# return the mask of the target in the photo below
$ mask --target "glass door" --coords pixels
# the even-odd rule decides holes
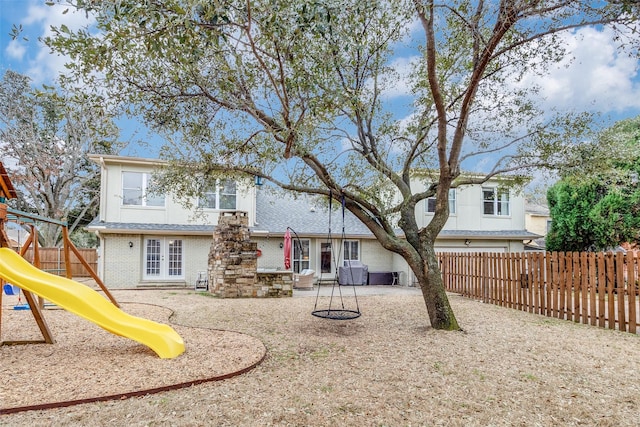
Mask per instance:
[[[175,280],[184,278],[183,240],[179,239],[174,239],[158,237],[145,239],[144,254],[143,278],[146,280]]]
[[[321,260],[320,258],[321,273],[332,273],[332,244],[328,242],[322,242],[321,245]]]

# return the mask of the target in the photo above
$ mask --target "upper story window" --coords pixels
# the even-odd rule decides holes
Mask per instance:
[[[452,187],[449,191],[449,210],[450,214],[456,214],[456,189]],[[430,197],[426,199],[426,213],[435,213],[436,205],[436,197]]]
[[[153,183],[152,175],[148,173],[136,172],[123,172],[122,175],[122,195],[123,205],[136,206],[158,206],[163,207],[165,204],[165,198],[164,194],[159,194],[149,191]]]
[[[236,185],[235,181],[229,180],[221,180],[223,181],[218,181],[214,188],[204,193],[203,197],[199,198],[198,205],[200,208],[209,209],[234,210],[236,209]]]
[[[509,192],[507,189],[489,188],[483,188],[483,213],[487,215],[506,216],[510,215],[510,201]]]

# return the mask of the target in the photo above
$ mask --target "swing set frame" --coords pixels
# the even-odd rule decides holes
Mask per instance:
[[[72,279],[71,252],[73,252],[77,258],[107,297],[118,308],[118,303],[94,270],[82,256],[80,252],[69,238],[67,223],[10,208],[4,203],[4,197],[0,197],[0,247],[11,247],[10,241],[5,230],[6,221],[17,221],[29,225],[30,233],[25,243],[19,251],[20,255],[24,257],[29,248],[33,245],[33,259],[32,263],[35,267],[40,268],[40,259],[37,228],[34,222],[38,221],[62,226],[62,235],[65,264],[65,278]],[[42,335],[43,340],[24,340],[0,341],[0,345],[15,345],[41,343],[53,344],[55,341],[42,312],[44,307],[44,299],[35,297],[31,292],[21,289],[25,299]],[[2,292],[0,292],[0,339],[2,336]],[[0,279],[0,283],[4,286],[4,280]]]

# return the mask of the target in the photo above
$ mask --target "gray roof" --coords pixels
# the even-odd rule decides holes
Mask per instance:
[[[334,201],[331,217],[327,199],[317,196],[302,194],[294,196],[289,193],[263,188],[257,190],[256,209],[256,225],[250,229],[257,234],[284,235],[288,226],[300,236],[327,236],[331,225],[331,235],[336,236],[341,235],[343,226],[342,210],[340,204]],[[116,233],[131,234],[150,233],[180,235],[210,235],[213,231],[214,225],[194,225],[172,224],[104,222],[95,220],[87,226],[90,230],[108,233]],[[442,239],[464,239],[469,238],[526,240],[539,238],[540,236],[525,230],[498,230],[494,231],[478,230],[443,230],[438,237]],[[370,230],[350,212],[345,210],[344,215],[344,232],[346,237],[375,238]],[[402,236],[401,231],[396,232]]]
[[[550,211],[548,205],[545,203],[540,203],[529,200],[525,200],[525,212],[532,215],[545,216],[550,216]]]
[[[524,240],[529,239],[533,240],[540,237],[540,235],[524,230],[442,230],[438,237],[451,239],[466,238],[498,239]]]
[[[162,234],[187,235],[193,235],[212,234],[214,227],[213,225],[195,225],[173,224],[142,223],[105,222],[94,219],[87,227],[89,230],[102,232],[131,234],[143,232],[148,233],[150,232]]]
[[[317,196],[299,195],[295,198],[291,194],[260,189],[257,193],[257,220],[256,229],[267,231],[271,234],[284,234],[288,226],[301,235],[327,235],[329,226],[328,201]],[[488,239],[506,239],[519,240],[534,239],[541,236],[525,230],[497,230],[493,231],[479,230],[443,230],[438,238],[451,239],[477,238]],[[375,238],[370,230],[349,211],[345,211],[344,227],[346,236],[357,236]],[[342,213],[339,205],[334,202],[331,220],[332,235],[340,234],[342,230]],[[398,235],[402,235],[402,231],[397,230]]]
[[[265,189],[258,189],[257,197],[256,229],[267,231],[271,234],[284,234],[288,226],[300,235],[328,235],[330,225],[333,236],[341,233],[343,225],[341,205],[333,200],[333,207],[331,216],[329,216],[328,198],[303,194],[293,196],[288,193]],[[346,235],[353,236],[366,236],[373,237],[369,229],[350,212],[345,210],[344,221],[344,230]]]

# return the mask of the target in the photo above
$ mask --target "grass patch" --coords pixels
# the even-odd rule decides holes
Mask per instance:
[[[197,292],[199,291],[197,291],[193,293],[196,295],[197,295],[210,298],[219,298],[218,296],[212,293],[205,291]]]

